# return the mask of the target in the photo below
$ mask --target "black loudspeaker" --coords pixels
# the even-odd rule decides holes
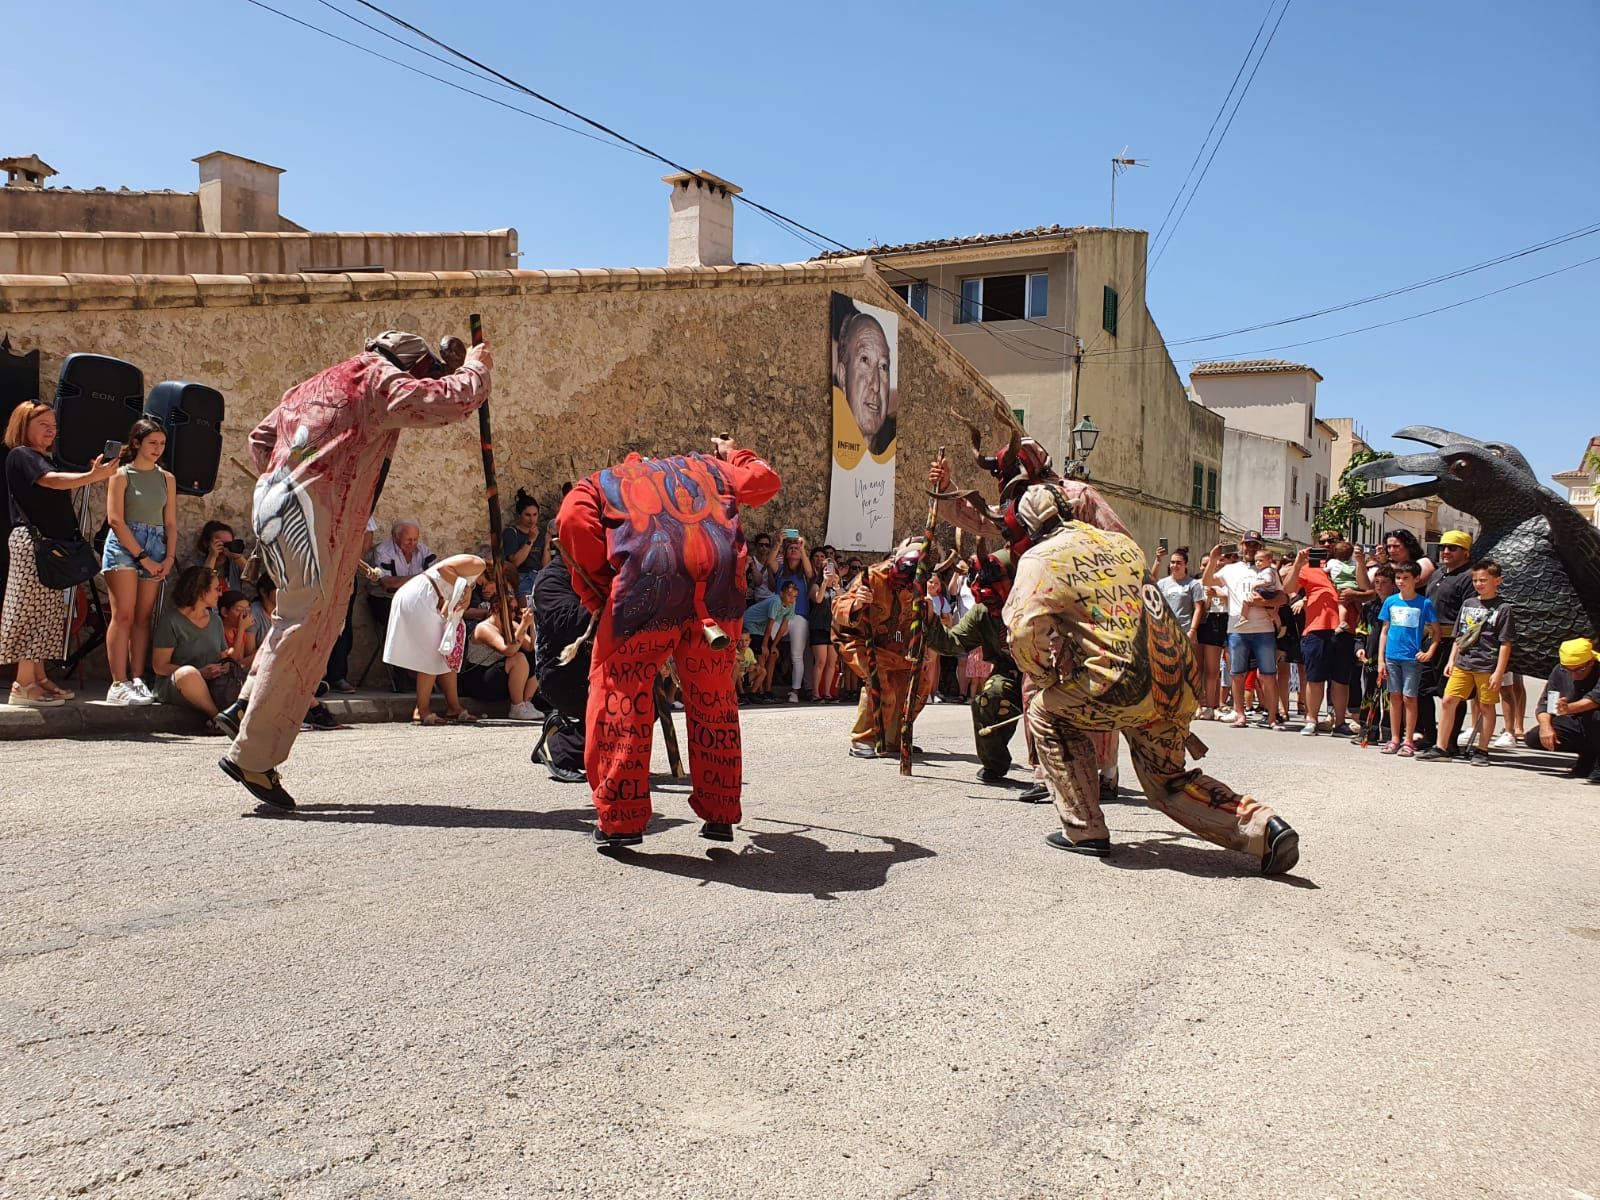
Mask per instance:
[[[168,381],[157,384],[150,392],[145,408],[146,414],[160,421],[167,432],[167,444],[160,464],[174,475],[178,493],[203,497],[215,488],[221,459],[224,398],[217,390],[197,383]]]
[[[58,428],[56,458],[68,470],[84,470],[101,454],[107,441],[125,441],[130,427],[143,410],[144,392],[142,371],[128,362],[96,354],[73,353],[64,360],[54,400]]]

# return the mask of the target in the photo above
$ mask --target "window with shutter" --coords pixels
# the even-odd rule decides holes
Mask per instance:
[[[1205,469],[1202,463],[1197,462],[1193,463],[1192,487],[1192,506],[1198,509],[1203,507],[1204,501]]]
[[[1215,512],[1219,510],[1219,475],[1215,467],[1207,470],[1206,493],[1206,502],[1205,506],[1208,511]]]
[[[1117,332],[1118,304],[1118,294],[1116,290],[1107,284],[1103,289],[1103,315],[1102,320],[1104,330],[1115,336]]]

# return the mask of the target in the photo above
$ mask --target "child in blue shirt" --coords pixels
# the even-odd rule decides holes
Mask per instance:
[[[765,700],[770,689],[777,662],[778,647],[784,644],[789,623],[794,617],[799,588],[793,580],[782,582],[778,593],[747,607],[742,623],[755,648],[757,665],[750,679],[749,692],[752,699]]]
[[[1385,633],[1379,643],[1378,666],[1379,683],[1387,686],[1391,716],[1391,740],[1383,746],[1382,753],[1414,757],[1413,739],[1416,728],[1423,665],[1432,660],[1438,652],[1441,641],[1441,631],[1432,602],[1417,591],[1420,569],[1415,563],[1399,563],[1393,567],[1399,592],[1385,600],[1378,614]]]

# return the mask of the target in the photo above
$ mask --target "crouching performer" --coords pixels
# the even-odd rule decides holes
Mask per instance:
[[[1011,588],[1008,550],[997,555],[979,554],[972,558],[967,577],[974,604],[954,626],[944,627],[936,619],[926,622],[925,632],[929,648],[938,654],[956,656],[978,649],[993,668],[971,707],[977,753],[981,764],[977,778],[984,783],[1005,783],[1013,761],[1009,745],[1022,711],[1022,676],[1010,651],[1001,611]]]
[[[902,722],[906,704],[912,705],[912,720],[922,711],[937,679],[938,656],[927,655],[922,679],[917,680],[912,650],[911,626],[918,602],[914,588],[923,550],[921,539],[908,539],[887,559],[864,570],[853,587],[834,602],[834,630],[841,657],[864,681],[850,743],[849,755],[860,758],[899,757]]]
[[[236,737],[220,768],[262,803],[290,811],[295,804],[276,771],[287,758],[347,615],[348,601],[381,470],[394,453],[401,429],[442,427],[469,416],[489,398],[492,359],[487,348],[449,339],[438,357],[416,334],[388,330],[366,344],[365,351],[292,387],[249,436],[249,451],[260,475],[254,492],[253,525],[267,573],[278,583],[272,623],[236,702],[213,719]]]
[[[577,593],[557,538],[551,549],[550,562],[538,574],[532,594],[537,618],[535,629],[535,652],[538,692],[552,706],[531,758],[544,766],[553,780],[572,783],[584,782],[585,728],[592,649],[585,637],[589,615]],[[576,646],[575,654],[563,662],[563,652],[570,646]]]
[[[1148,803],[1202,838],[1257,858],[1264,875],[1287,873],[1298,860],[1298,835],[1269,808],[1184,764],[1190,724],[1197,707],[1199,672],[1188,641],[1147,572],[1143,553],[1131,538],[1075,519],[1070,498],[1058,483],[1030,486],[1017,507],[1033,543],[1021,557],[1004,613],[1016,662],[1038,688],[1025,712],[1063,827],[1046,839],[1058,848],[1102,857],[1110,851],[1109,833],[1098,801],[1098,768],[1090,734],[1106,730],[1122,732]]]
[[[585,766],[598,816],[593,840],[603,850],[640,844],[652,814],[649,781],[656,676],[667,656],[674,656],[683,690],[692,777],[691,807],[704,823],[700,835],[712,841],[732,841],[734,825],[741,819],[742,755],[733,670],[745,601],[746,544],[739,520],[739,505],[761,506],[778,493],[781,480],[758,455],[722,437],[713,439],[713,457],[696,453],[651,460],[635,455],[578,483],[564,500],[557,518],[559,543],[577,594],[591,614],[594,641],[586,715]]]

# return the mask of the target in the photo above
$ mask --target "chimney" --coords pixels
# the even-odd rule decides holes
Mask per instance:
[[[679,173],[663,177],[662,181],[671,185],[668,257],[668,267],[733,265],[733,196],[741,193],[739,188],[707,171]]]
[[[199,166],[199,195],[202,229],[208,233],[235,232],[278,232],[281,228],[279,210],[279,178],[283,169],[232,154],[218,151],[193,159]]]
[[[6,187],[13,188],[42,189],[45,185],[45,180],[59,173],[36,155],[30,155],[11,157],[0,159],[0,168],[6,172]]]

